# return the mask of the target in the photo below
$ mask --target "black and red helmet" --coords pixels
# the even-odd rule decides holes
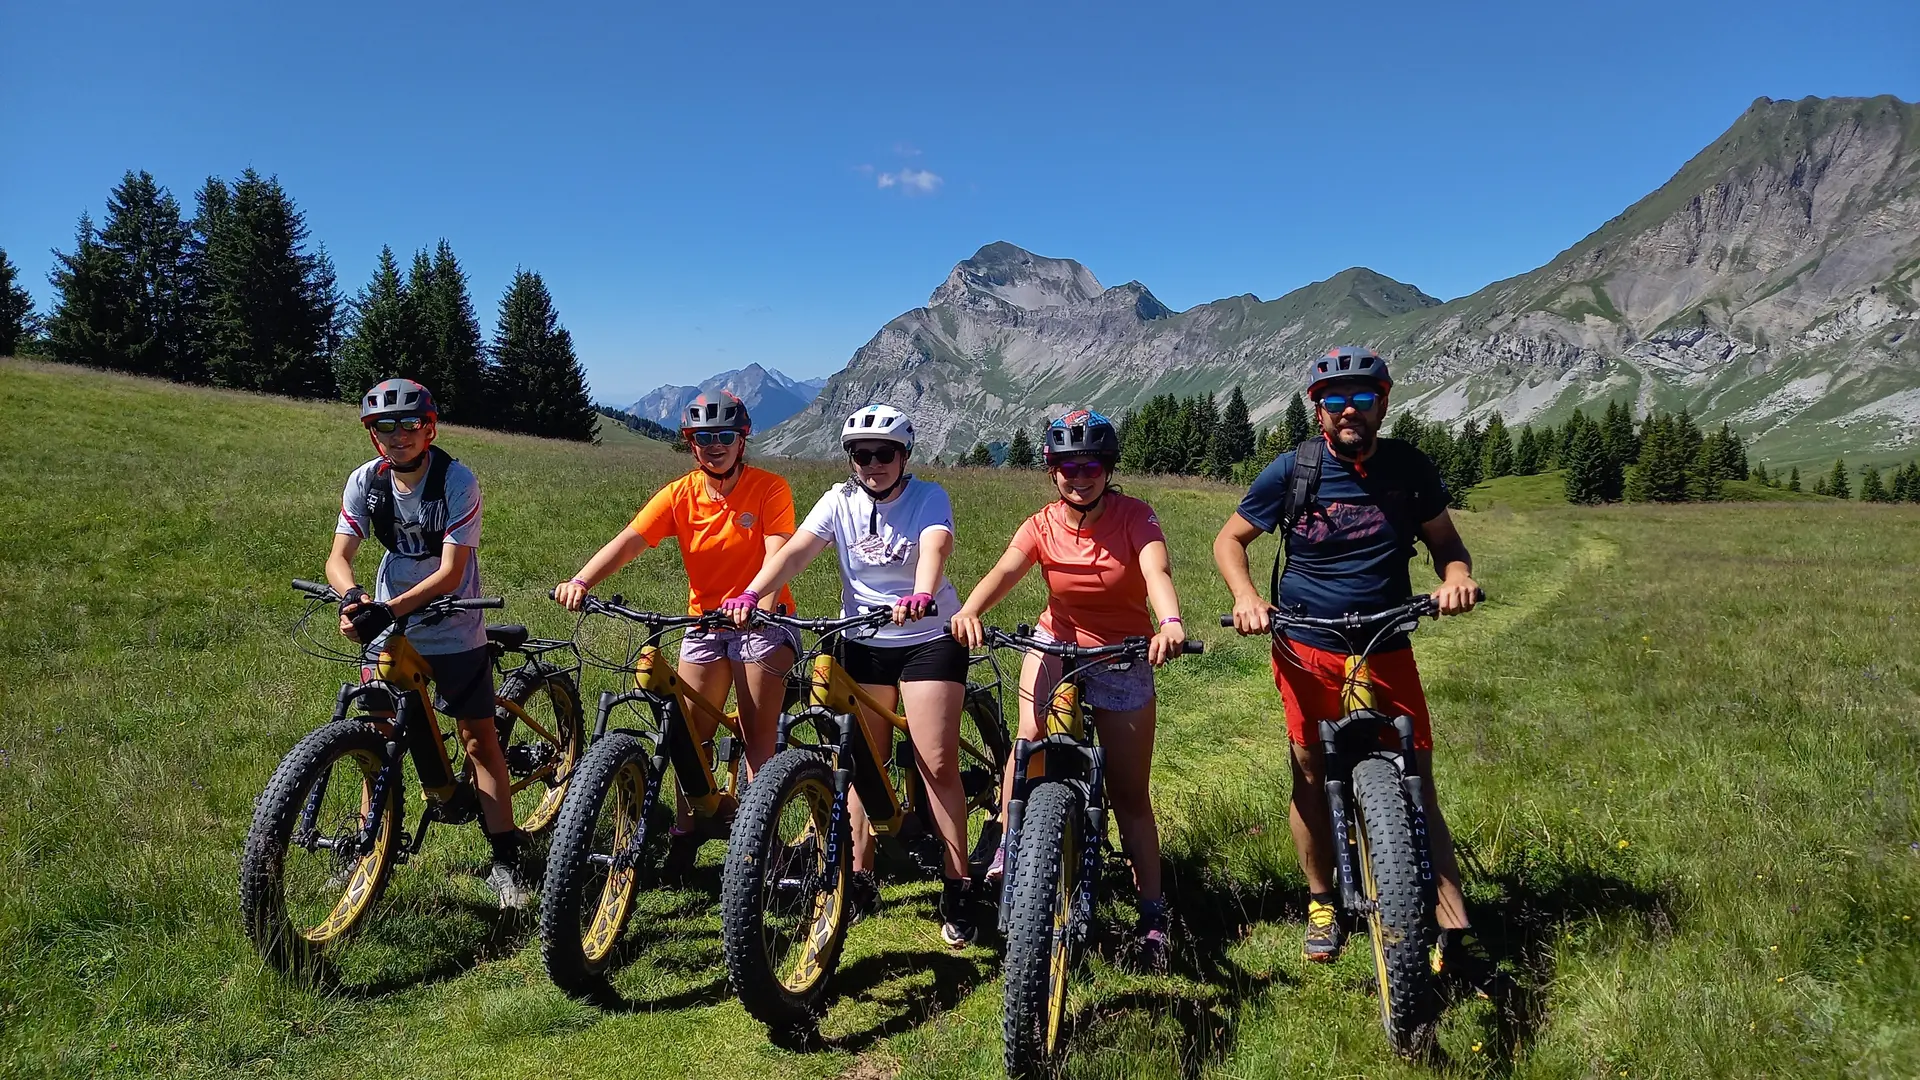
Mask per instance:
[[[751,434],[751,422],[747,406],[741,399],[729,391],[722,390],[715,396],[700,394],[683,411],[680,427],[681,434],[697,431],[734,430],[744,436]]]
[[[1052,421],[1044,434],[1042,449],[1043,460],[1050,467],[1062,458],[1074,456],[1093,456],[1112,466],[1120,456],[1120,443],[1116,426],[1104,415],[1089,409],[1078,409]]]
[[[1344,378],[1365,378],[1375,381],[1384,389],[1392,387],[1392,381],[1386,360],[1371,349],[1363,346],[1336,346],[1323,355],[1316,357],[1311,361],[1307,394],[1311,398],[1315,396],[1316,389],[1323,384]]]

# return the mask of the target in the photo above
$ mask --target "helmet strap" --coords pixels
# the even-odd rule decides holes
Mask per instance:
[[[877,533],[878,523],[878,506],[884,501],[892,497],[894,493],[902,488],[911,477],[906,471],[903,464],[901,472],[894,482],[883,489],[875,490],[860,480],[857,471],[853,476],[854,481],[871,499],[869,534]]]
[[[401,473],[413,472],[425,464],[431,452],[431,444],[410,462],[399,462],[390,455],[369,427],[368,432],[369,438],[379,456],[385,463],[386,468],[391,471]]]

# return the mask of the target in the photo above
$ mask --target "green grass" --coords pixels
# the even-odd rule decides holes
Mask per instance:
[[[1328,968],[1300,962],[1301,884],[1285,829],[1285,738],[1262,649],[1209,626],[1225,602],[1206,548],[1238,493],[1209,483],[1131,481],[1167,525],[1187,618],[1211,649],[1165,671],[1156,787],[1180,932],[1176,974],[1142,979],[1095,958],[1075,997],[1069,1076],[1906,1077],[1920,1071],[1920,704],[1919,700],[1920,510],[1833,502],[1579,509],[1496,485],[1486,511],[1459,515],[1491,601],[1417,635],[1440,743],[1436,778],[1466,858],[1468,895],[1512,992],[1448,1008],[1435,1067],[1395,1061],[1376,1027],[1365,943]],[[715,847],[689,888],[651,895],[618,987],[636,1008],[609,1013],[572,1004],[546,983],[527,924],[499,920],[470,871],[484,851],[473,829],[439,830],[397,879],[335,984],[307,989],[263,970],[237,929],[235,865],[253,799],[283,752],[325,716],[342,671],[298,655],[285,638],[297,605],[284,580],[319,573],[342,479],[368,452],[349,410],[0,361],[0,496],[10,542],[1,548],[0,881],[0,1076],[992,1077],[999,1072],[999,985],[990,948],[950,954],[937,944],[929,882],[892,883],[884,913],[854,929],[818,1052],[776,1050],[730,996],[718,966]],[[444,443],[476,468],[487,494],[483,579],[540,633],[572,629],[545,597],[683,461],[645,441],[591,448],[449,428]],[[971,586],[1045,492],[1042,477],[983,470],[927,470],[950,486],[961,529],[953,576]],[[685,585],[672,552],[651,552],[612,584],[640,603],[674,607]],[[800,581],[802,607],[824,611],[837,593],[828,559]],[[804,507],[836,477],[830,468],[781,462]],[[994,614],[1004,624],[1032,616],[1041,597],[1031,582]]]

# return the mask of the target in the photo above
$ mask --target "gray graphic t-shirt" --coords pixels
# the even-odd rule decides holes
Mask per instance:
[[[444,541],[476,549],[454,594],[466,599],[481,596],[477,549],[480,543],[482,498],[476,478],[469,468],[455,459],[447,467],[444,502],[428,503],[424,497],[425,480],[411,492],[403,492],[399,483],[394,484],[395,537],[399,550],[384,552],[377,573],[373,598],[383,602],[400,595],[439,570],[442,551],[429,549],[429,533],[444,527]],[[431,626],[409,631],[408,640],[424,655],[456,653],[482,647],[486,641],[482,611],[461,611]],[[370,482],[383,459],[373,459],[354,471],[346,483],[335,533],[366,539],[373,538],[368,495]]]

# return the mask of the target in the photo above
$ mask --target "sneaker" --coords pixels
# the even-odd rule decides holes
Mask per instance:
[[[849,877],[847,904],[848,908],[848,926],[852,925],[877,911],[879,904],[879,890],[875,871],[854,870]]]
[[[1490,957],[1471,928],[1440,930],[1429,952],[1429,965],[1433,976],[1456,979],[1473,990],[1476,995],[1483,998],[1489,997],[1484,981],[1494,969]]]
[[[677,825],[668,830],[667,854],[662,867],[662,877],[669,882],[683,881],[694,869],[703,838],[697,830],[681,831]]]
[[[941,938],[948,947],[958,949],[974,943],[978,936],[978,928],[973,917],[970,882],[947,879],[944,883],[938,909],[941,925]]]
[[[1003,844],[996,848],[991,861],[984,873],[982,878],[983,884],[990,888],[999,888],[1004,878],[1006,870],[1006,848]]]
[[[1142,971],[1152,974],[1166,974],[1170,963],[1170,947],[1165,900],[1142,901],[1139,918],[1135,927],[1134,951],[1137,965]]]
[[[1309,903],[1303,953],[1304,958],[1310,962],[1329,963],[1337,959],[1344,945],[1346,934],[1335,905],[1329,901],[1311,899]]]
[[[517,865],[498,861],[489,864],[484,875],[485,884],[498,896],[500,909],[508,911],[518,911],[526,909],[532,902],[534,890]]]

